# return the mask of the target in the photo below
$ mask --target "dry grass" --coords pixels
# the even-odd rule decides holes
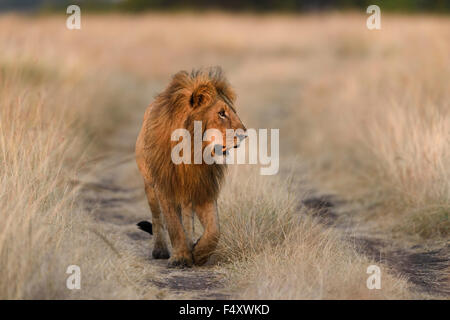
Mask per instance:
[[[382,228],[398,230],[428,238],[449,239],[450,176],[449,53],[450,23],[447,17],[383,17],[383,31],[371,32],[365,28],[365,16],[331,14],[320,16],[231,16],[218,14],[194,15],[150,15],[136,16],[84,16],[82,31],[67,31],[64,16],[34,17],[0,16],[0,214],[3,222],[0,227],[0,298],[154,298],[154,291],[142,285],[142,274],[152,274],[129,248],[123,247],[120,237],[109,235],[76,205],[76,193],[69,181],[74,180],[87,157],[96,157],[110,134],[130,114],[139,113],[173,73],[181,69],[221,64],[238,92],[241,117],[249,128],[280,128],[282,173],[286,170],[286,164],[300,160],[310,163],[311,174],[323,187],[375,207],[358,215]],[[367,260],[360,256],[335,233],[307,218],[296,209],[303,194],[286,174],[261,178],[251,169],[243,167],[232,173],[220,202],[223,235],[219,253],[220,263],[243,298],[414,298],[404,280],[393,277],[384,269],[383,291],[373,293],[365,288]],[[74,295],[65,289],[65,267],[73,261],[83,265],[86,289]],[[294,169],[293,177],[301,173]]]
[[[58,298],[71,297],[73,293],[65,288],[66,268],[72,264],[83,264],[86,271],[88,297],[116,297],[117,292],[104,290],[115,282],[104,279],[117,277],[121,296],[137,297],[133,285],[117,276],[124,272],[114,265],[123,258],[117,256],[100,237],[102,230],[96,226],[94,234],[92,221],[74,202],[77,190],[69,182],[75,180],[88,155],[99,148],[103,136],[114,130],[120,110],[111,113],[110,108],[125,101],[115,92],[118,88],[105,76],[91,76],[89,72],[79,74],[66,65],[50,66],[34,60],[21,60],[11,61],[0,55],[0,164],[0,210],[2,222],[0,229],[0,266],[2,273],[0,284],[0,298],[16,299],[27,298]],[[108,84],[108,88],[100,88],[98,83]],[[97,284],[102,288],[97,291]]]
[[[300,191],[301,187],[290,176],[285,180],[281,180],[277,177],[268,178],[259,175],[255,168],[241,168],[232,172],[225,188],[224,195],[219,203],[220,211],[226,213],[221,220],[223,229],[218,252],[219,260],[224,261],[232,284],[242,299],[401,299],[413,297],[405,279],[393,277],[386,268],[382,269],[383,281],[382,286],[383,290],[368,290],[366,286],[367,274],[367,267],[374,263],[356,253],[351,244],[345,243],[336,231],[325,227],[314,220],[304,207],[299,208],[299,204],[305,195]],[[290,170],[298,175],[298,170]],[[250,203],[249,198],[255,200]]]
[[[377,208],[370,213],[369,219],[380,218],[376,221],[382,226],[405,231],[427,238],[444,239],[450,235],[450,221],[448,217],[450,206],[450,112],[448,83],[450,83],[449,32],[449,19],[443,18],[385,19],[384,31],[372,33],[356,28],[350,34],[339,38],[340,32],[338,25],[334,30],[338,35],[331,44],[330,53],[321,69],[332,70],[323,77],[321,72],[313,75],[300,96],[302,107],[295,120],[303,135],[308,135],[309,139],[299,139],[296,144],[303,155],[318,164],[316,169],[326,186],[353,199],[357,199]]]

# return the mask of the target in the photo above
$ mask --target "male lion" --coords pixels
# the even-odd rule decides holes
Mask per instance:
[[[207,164],[203,161],[199,164],[174,164],[171,159],[171,150],[179,141],[171,141],[171,135],[174,130],[181,128],[188,130],[193,137],[194,121],[201,121],[202,135],[208,129],[213,128],[219,130],[225,138],[227,128],[242,132],[226,138],[225,145],[220,144],[219,151],[225,154],[228,149],[238,147],[241,140],[246,139],[245,128],[237,114],[234,105],[235,95],[224,76],[220,67],[188,73],[184,70],[174,75],[168,87],[156,97],[145,112],[143,124],[136,143],[136,159],[138,167],[144,179],[145,189],[152,215],[154,238],[153,259],[168,259],[169,255],[164,232],[164,223],[167,228],[172,246],[172,253],[168,263],[168,267],[189,267],[194,263],[198,265],[204,264],[215,249],[219,238],[219,228],[217,200],[226,165],[217,163]],[[205,229],[200,239],[194,245],[193,238],[193,227],[194,211]],[[209,143],[202,142],[202,154],[204,149]],[[195,148],[191,148],[191,157],[193,158]],[[213,150],[218,150],[217,144]]]

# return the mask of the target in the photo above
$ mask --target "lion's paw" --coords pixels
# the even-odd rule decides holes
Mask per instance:
[[[192,267],[193,263],[192,259],[189,259],[185,257],[181,257],[177,258],[175,257],[173,257],[169,259],[168,263],[168,267],[171,268],[181,268]]]
[[[169,259],[170,257],[169,251],[165,248],[154,248],[152,252],[152,257],[155,259]]]

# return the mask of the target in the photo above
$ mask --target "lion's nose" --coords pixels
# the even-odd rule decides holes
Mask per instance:
[[[241,141],[243,140],[248,136],[247,133],[244,133],[242,134],[237,134],[237,136],[240,142]]]

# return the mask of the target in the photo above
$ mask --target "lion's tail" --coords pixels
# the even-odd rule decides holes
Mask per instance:
[[[138,223],[137,222],[137,227],[138,226],[140,230],[144,231],[152,235],[153,234],[152,227],[152,223],[147,221],[142,221]]]

